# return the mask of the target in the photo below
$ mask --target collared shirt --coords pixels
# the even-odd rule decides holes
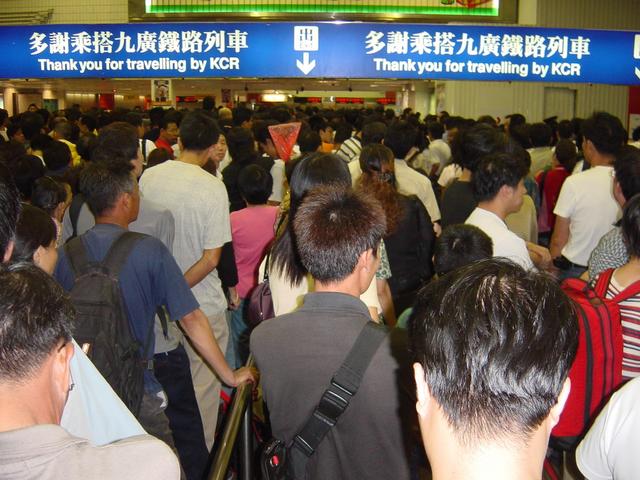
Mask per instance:
[[[430,181],[427,177],[421,174],[407,165],[406,161],[399,159],[395,159],[395,172],[398,188],[398,192],[407,195],[416,195],[424,205],[430,216],[433,223],[441,219],[441,215],[440,210]]]
[[[155,146],[158,148],[164,149],[170,155],[170,159],[175,159],[175,155],[173,147],[166,141],[162,138],[160,137],[155,141]]]
[[[493,240],[493,257],[505,257],[517,263],[525,269],[530,270],[535,268],[528,252],[525,241],[509,230],[505,222],[494,213],[479,207],[476,207],[465,223],[476,226],[486,233]]]
[[[91,445],[88,440],[72,436],[58,425],[43,424],[0,433],[0,477],[4,480],[82,480],[89,478],[105,480],[178,480],[180,476],[180,468],[177,458],[165,443],[149,435],[140,435],[99,447]]]

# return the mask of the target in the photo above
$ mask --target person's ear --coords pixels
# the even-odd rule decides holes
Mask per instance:
[[[571,388],[571,382],[568,376],[564,383],[556,404],[551,408],[550,412],[548,417],[551,423],[550,426],[552,429],[558,422],[569,396]]]
[[[2,263],[7,263],[11,257],[15,246],[15,242],[14,240],[10,240],[4,253],[3,260],[2,258]]]
[[[36,266],[40,266],[41,260],[43,256],[46,252],[44,247],[42,246],[38,246],[33,255],[33,261]]]
[[[51,367],[51,381],[59,403],[58,407],[60,418],[62,415],[62,411],[66,402],[69,393],[73,388],[72,379],[70,371],[70,363],[74,353],[74,347],[72,342],[68,341],[56,350]]]
[[[414,376],[416,387],[417,400],[416,403],[416,410],[420,418],[427,418],[429,407],[431,400],[431,396],[429,388],[426,381],[424,369],[421,364],[417,362],[413,364]]]

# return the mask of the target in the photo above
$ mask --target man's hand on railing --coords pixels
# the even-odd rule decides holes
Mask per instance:
[[[241,367],[233,372],[234,376],[234,383],[228,386],[236,387],[245,382],[249,382],[257,385],[259,378],[259,373],[257,369],[253,367]]]

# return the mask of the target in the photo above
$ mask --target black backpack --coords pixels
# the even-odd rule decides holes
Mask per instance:
[[[76,310],[74,338],[121,399],[135,416],[139,413],[144,389],[144,378],[145,363],[153,331],[153,321],[146,337],[143,356],[141,346],[134,336],[125,310],[118,279],[119,274],[135,244],[147,235],[133,232],[124,232],[112,245],[102,263],[89,261],[85,247],[81,238],[77,237],[69,241],[64,248],[75,276],[75,283],[69,294]]]

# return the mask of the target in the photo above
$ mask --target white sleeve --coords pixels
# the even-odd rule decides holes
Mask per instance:
[[[226,243],[231,241],[231,232],[229,210],[229,202],[227,193],[225,188],[221,183],[216,190],[213,195],[209,196],[210,199],[208,203],[211,207],[207,212],[204,223],[203,238],[203,248],[207,250],[221,247]]]
[[[605,438],[611,404],[610,402],[600,414],[585,437],[579,445],[576,452],[576,459],[578,467],[582,474],[589,480],[606,480],[613,479],[612,471],[609,465],[608,454],[608,447]]]
[[[569,219],[572,217],[575,209],[575,194],[573,184],[570,177],[564,183],[562,187],[556,204],[553,213],[564,218]]]
[[[424,181],[421,188],[422,192],[418,196],[424,205],[428,212],[431,218],[431,222],[435,222],[441,219],[441,215],[437,201],[430,180],[426,177],[424,177]]]
[[[284,170],[284,163],[280,160],[276,160],[270,171],[270,173],[273,179],[273,184],[272,193],[270,197],[269,196],[269,201],[278,202],[282,202],[283,194]]]

